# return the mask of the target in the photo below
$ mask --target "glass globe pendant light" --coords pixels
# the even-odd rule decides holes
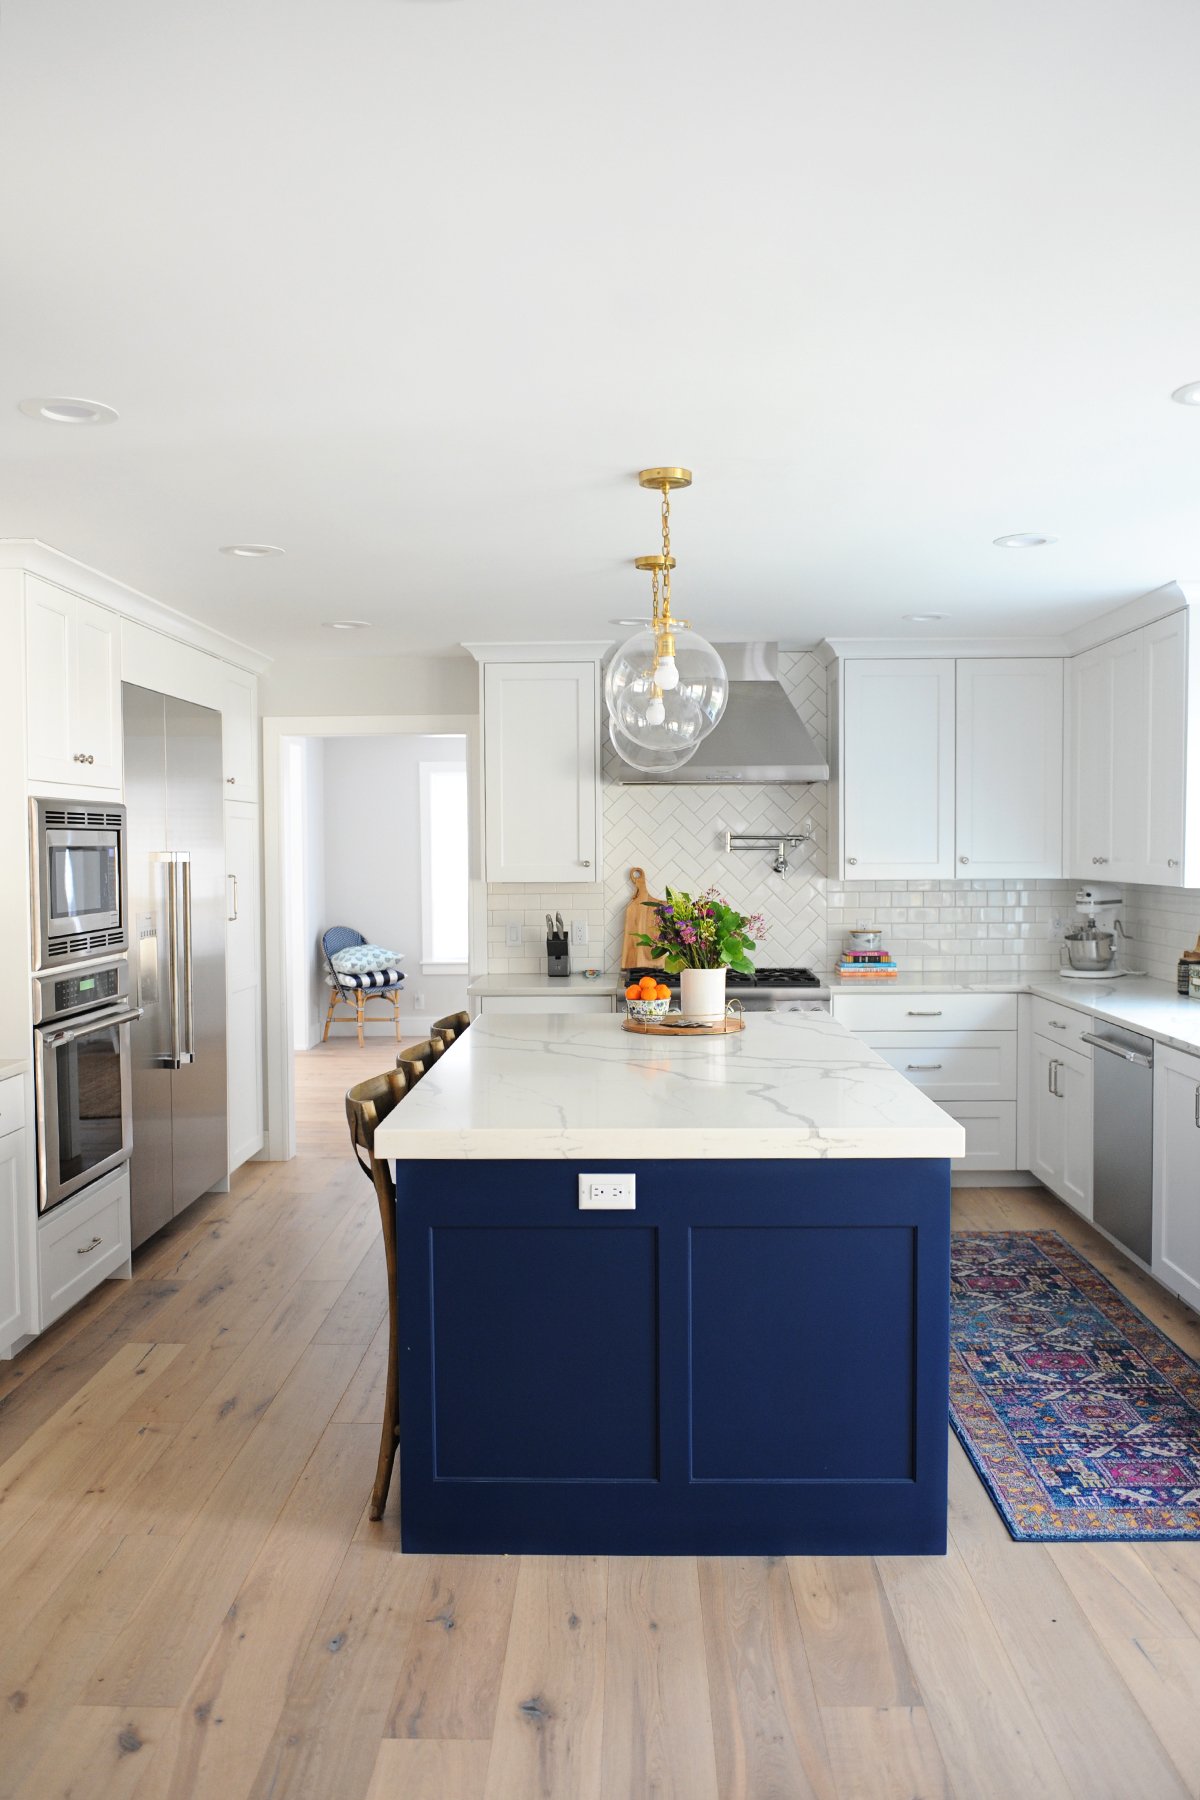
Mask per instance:
[[[636,558],[637,566],[652,573],[653,608],[650,622],[620,647],[608,665],[605,693],[614,748],[636,767],[662,769],[681,766],[719,721],[728,699],[728,676],[716,649],[671,612],[671,571],[676,562],[670,551],[670,492],[691,484],[691,471],[679,468],[657,468],[640,471],[640,485],[661,491],[662,554]]]

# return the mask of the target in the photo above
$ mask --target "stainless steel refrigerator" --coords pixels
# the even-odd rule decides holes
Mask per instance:
[[[124,683],[123,702],[131,983],[144,1016],[132,1029],[133,1152],[130,1165],[132,1240],[135,1247],[228,1175],[223,784],[220,712]]]

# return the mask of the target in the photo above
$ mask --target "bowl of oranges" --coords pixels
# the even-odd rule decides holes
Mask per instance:
[[[651,975],[646,975],[626,988],[625,993],[629,1015],[636,1020],[648,1021],[665,1017],[671,1005],[671,989]]]

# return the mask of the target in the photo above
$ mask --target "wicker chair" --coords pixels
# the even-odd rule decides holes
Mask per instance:
[[[469,1013],[465,1011],[458,1011],[434,1022],[431,1031],[431,1040],[440,1040],[444,1049],[461,1037],[468,1028],[471,1022]]]
[[[413,1086],[424,1076],[443,1053],[445,1046],[442,1040],[431,1038],[408,1047],[397,1054],[396,1068],[404,1073],[409,1086]]]
[[[335,968],[333,958],[339,951],[363,944],[367,941],[360,933],[346,926],[336,926],[323,933],[322,943],[327,965],[326,980],[331,990],[322,1041],[327,1041],[338,1005],[350,1007],[356,1014],[358,1044],[364,1045],[364,1021],[388,1016],[365,1012],[366,999],[378,997],[390,1002],[397,1043],[401,1038],[399,996],[404,984],[404,975],[398,971],[391,972],[399,978],[382,982],[365,976],[341,974]]]
[[[387,1269],[390,1328],[387,1376],[379,1456],[369,1515],[373,1522],[381,1519],[386,1502],[399,1436],[397,1271],[396,1266],[396,1194],[389,1163],[374,1154],[375,1130],[407,1092],[409,1085],[404,1070],[390,1070],[355,1085],[346,1093],[346,1110],[354,1156],[373,1184],[379,1204]],[[365,1150],[369,1163],[362,1159]]]

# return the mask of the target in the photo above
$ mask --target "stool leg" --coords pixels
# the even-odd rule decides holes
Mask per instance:
[[[323,1034],[322,1042],[327,1042],[338,998],[338,992],[335,987],[331,992]]]
[[[360,1047],[364,1045],[363,1021],[364,1017],[364,995],[361,989],[356,994],[357,1010],[357,1040]]]
[[[401,1042],[401,1023],[399,1005],[399,993],[397,992],[391,996],[394,1010],[395,1033],[397,1044]]]

